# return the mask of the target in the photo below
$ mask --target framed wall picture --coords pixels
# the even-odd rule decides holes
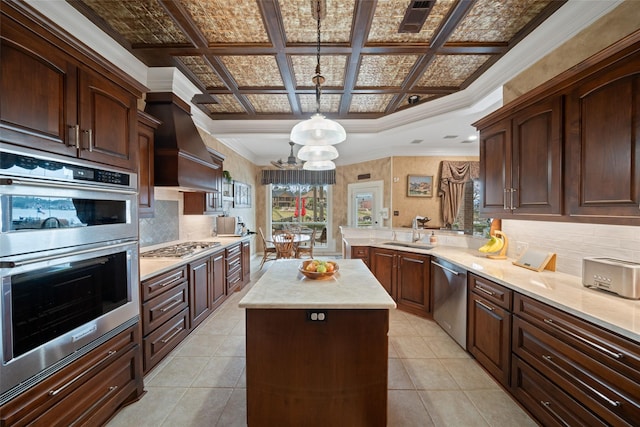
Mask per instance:
[[[408,175],[407,188],[407,196],[414,197],[433,197],[433,176],[413,175]]]
[[[236,181],[235,180],[233,186],[233,190],[234,208],[242,208],[251,207],[251,186],[247,184]]]

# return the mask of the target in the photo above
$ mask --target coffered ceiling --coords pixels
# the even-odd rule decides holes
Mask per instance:
[[[555,0],[322,0],[320,71],[326,79],[322,91],[320,112],[335,119],[376,119],[399,111],[416,107],[465,89],[527,35],[566,2]],[[177,66],[200,91],[191,102],[214,120],[304,119],[316,110],[315,90],[311,79],[315,73],[317,48],[317,28],[314,16],[314,0],[68,0],[69,3],[149,67]],[[409,97],[416,95],[416,102],[409,102]],[[286,141],[281,150],[287,152]]]

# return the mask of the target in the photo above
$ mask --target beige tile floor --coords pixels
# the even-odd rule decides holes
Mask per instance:
[[[537,426],[534,422],[493,379],[434,322],[394,309],[390,316],[389,346],[388,427],[456,426]],[[144,379],[146,394],[137,402],[123,409],[109,422],[108,427],[128,426],[182,426],[186,427],[213,426],[246,426],[245,331],[244,310],[237,307],[239,301],[251,285],[233,295],[155,368]],[[252,283],[267,269],[270,263],[265,264],[262,272],[258,272],[259,258],[252,270]]]

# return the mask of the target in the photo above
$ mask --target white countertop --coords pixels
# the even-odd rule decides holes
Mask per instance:
[[[489,259],[478,251],[459,247],[437,246],[430,250],[398,247],[382,244],[390,239],[357,239],[346,239],[347,246],[371,246],[427,254],[447,260],[475,274],[494,281],[518,292],[550,305],[640,343],[640,300],[630,300],[601,291],[584,287],[580,277],[558,272],[547,271],[537,272],[513,265],[513,259],[501,260]]]
[[[286,260],[282,259],[274,262],[267,271],[240,301],[239,306],[250,309],[300,309],[311,308],[334,309],[391,309],[397,307],[393,300],[367,267],[361,260],[338,260],[339,270],[330,279],[314,280],[303,276],[298,270],[302,260]]]
[[[175,244],[191,241],[204,242],[220,242],[221,245],[209,249],[203,250],[191,256],[183,258],[144,258],[140,257],[140,282],[149,278],[181,266],[208,254],[212,254],[216,252],[241,241],[251,239],[251,235],[239,237],[212,237],[197,239],[179,240],[146,247],[140,249],[141,254],[149,250],[157,249]]]

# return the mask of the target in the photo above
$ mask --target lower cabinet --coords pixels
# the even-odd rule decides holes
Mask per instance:
[[[242,246],[241,242],[225,248],[226,274],[226,294],[228,295],[238,290],[242,287]]]
[[[396,302],[399,309],[423,316],[431,314],[430,263],[430,256],[415,253],[378,248],[371,248],[370,253],[371,269],[374,275]]]
[[[0,408],[0,425],[5,426],[35,425],[58,426],[81,425],[93,426],[102,425],[123,405],[138,399],[143,394],[142,367],[142,357],[139,345],[140,339],[140,324],[136,323],[80,358],[7,403]]]
[[[365,264],[370,268],[370,248],[367,246],[352,246],[351,249],[351,258],[354,259],[362,259]]]
[[[190,329],[192,329],[199,325],[204,319],[210,315],[213,309],[213,289],[211,277],[212,269],[212,261],[211,257],[206,257],[195,261],[188,264],[189,278],[189,293]]]
[[[250,272],[251,252],[250,241],[246,240],[242,242],[242,278],[243,286],[249,283],[250,279]]]
[[[467,349],[486,370],[506,387],[508,387],[511,373],[511,317],[512,291],[502,286],[470,273],[468,273],[468,314]]]

